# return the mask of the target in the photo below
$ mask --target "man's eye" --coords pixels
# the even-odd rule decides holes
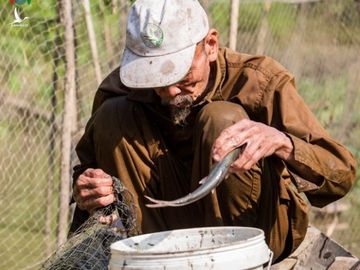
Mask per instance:
[[[184,84],[184,87],[195,87],[197,83],[195,82],[190,83]]]

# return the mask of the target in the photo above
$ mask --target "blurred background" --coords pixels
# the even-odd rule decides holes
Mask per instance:
[[[123,48],[127,11],[132,2],[128,0],[112,0],[100,1],[78,0],[74,1],[2,0],[0,6],[0,213],[0,269],[38,269],[46,258],[65,241],[72,209],[69,205],[72,167],[76,162],[74,147],[81,135],[90,113],[94,94],[101,80],[119,64]],[[210,17],[211,24],[220,31],[221,44],[249,54],[266,54],[276,59],[295,75],[299,93],[330,134],[347,146],[359,161],[360,153],[360,49],[360,0],[263,0],[201,0]],[[360,257],[360,184],[358,180],[352,191],[344,198],[326,208],[312,210],[312,223],[355,255]]]

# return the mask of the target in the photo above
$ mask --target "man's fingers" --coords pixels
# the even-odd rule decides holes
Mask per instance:
[[[86,189],[74,190],[74,198],[80,209],[90,211],[99,206],[111,204],[115,199],[115,196],[113,199],[114,194],[114,190],[112,186],[103,186],[93,189]],[[109,204],[107,200],[111,201]]]
[[[246,168],[245,164],[253,163],[254,164],[258,161],[254,159],[254,153],[255,151],[253,150],[254,146],[252,147],[250,147],[250,143],[248,141],[246,145],[240,154],[239,158],[233,163],[231,167],[231,171],[234,171],[247,170],[247,166]]]
[[[100,216],[99,218],[99,222],[105,225],[110,225],[114,223],[117,219],[119,219],[118,215],[114,213],[110,214],[112,215],[104,216]]]
[[[113,182],[112,178],[111,177],[101,178],[94,178],[83,175],[80,175],[76,182],[75,186],[79,189],[86,188],[96,188],[102,186],[112,186]]]
[[[96,197],[95,198],[109,195],[114,193],[114,190],[112,186],[99,186],[101,187],[93,188],[89,188],[91,189],[86,188],[79,190],[76,192],[76,196],[80,197],[83,200],[85,200],[92,197]]]
[[[242,154],[237,161],[236,167],[238,165],[241,169],[248,170],[261,159],[265,157],[267,157],[273,155],[275,151],[275,147],[271,139],[270,139],[261,134],[256,135],[247,146]]]
[[[222,131],[217,140],[224,141],[230,138],[231,136],[232,138],[234,134],[238,134],[243,132],[249,129],[252,125],[252,121],[247,119],[244,119],[228,127]]]
[[[247,160],[243,161],[239,161],[239,160],[233,163],[232,168],[233,171],[246,171],[251,169],[258,161],[255,157],[252,157]]]
[[[84,201],[90,197],[99,197],[108,195],[114,192],[113,187],[113,182],[111,178],[97,179],[87,177],[83,175],[81,175],[76,182],[74,186],[73,195],[74,199],[78,204]]]
[[[85,170],[81,175],[86,175],[84,176],[90,177],[90,175],[91,175],[93,170],[95,170],[93,168],[89,168]]]
[[[96,169],[92,168],[91,168],[86,169],[83,173],[83,175],[84,175],[88,177],[95,178],[107,178],[111,176],[107,174],[101,169],[97,168]]]
[[[261,136],[255,136],[255,137],[248,141],[246,146],[240,155],[238,159],[234,162],[234,166],[232,167],[236,167],[243,170],[248,170],[250,165],[250,169],[262,156],[261,145]]]
[[[111,177],[107,174],[101,169],[97,169],[99,168],[95,169],[94,169],[92,173],[93,177],[96,178],[109,178]]]
[[[258,161],[264,157],[272,155],[274,151],[274,149],[272,148],[270,143],[262,142],[259,137],[259,140],[256,140],[245,149],[238,159],[233,163],[232,168],[234,170],[250,170]]]
[[[83,210],[86,210],[90,213],[97,208],[106,206],[114,202],[115,198],[113,186],[113,181],[110,175],[106,174],[103,170],[97,169],[89,168],[82,173],[75,182],[73,194],[75,200],[79,208]]]
[[[246,125],[247,129],[245,130],[241,120],[240,122],[224,130],[216,140],[214,143],[213,152],[213,157],[215,161],[219,161],[228,153],[235,148],[240,146],[249,141],[255,134],[259,133],[259,128],[256,126],[248,127],[247,122]],[[240,125],[240,127],[236,128],[237,125]]]
[[[213,147],[213,159],[216,161],[220,161],[228,153],[233,149],[242,145],[246,145],[245,149],[237,160],[231,165],[231,171],[245,171],[250,169],[262,158],[270,156],[274,154],[281,158],[286,160],[293,150],[292,142],[284,133],[274,128],[258,122],[247,119],[244,119],[227,128],[223,131],[215,141]]]
[[[111,194],[106,196],[97,198],[91,198],[82,202],[79,203],[80,210],[81,209],[85,209],[89,212],[91,212],[96,209],[99,208],[109,205],[115,201],[115,195],[113,194]]]

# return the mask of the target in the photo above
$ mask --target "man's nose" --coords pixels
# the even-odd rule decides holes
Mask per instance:
[[[170,97],[174,97],[181,93],[182,91],[178,86],[174,85],[169,85],[171,86],[166,87],[165,91],[168,96]]]

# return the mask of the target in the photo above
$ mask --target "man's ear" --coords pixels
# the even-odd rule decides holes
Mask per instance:
[[[205,38],[205,49],[206,51],[210,62],[212,62],[216,61],[218,54],[219,45],[218,44],[218,33],[216,29],[210,29],[206,37]]]

